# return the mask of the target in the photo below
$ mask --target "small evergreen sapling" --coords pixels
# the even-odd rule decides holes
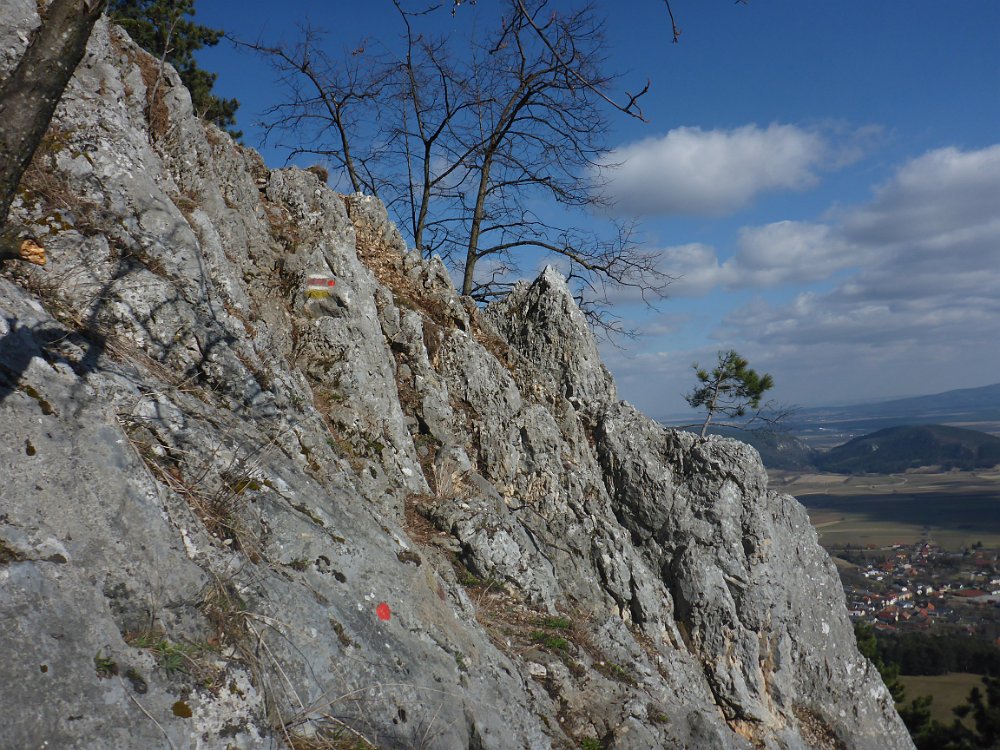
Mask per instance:
[[[710,372],[695,363],[694,367],[700,386],[685,397],[690,406],[696,409],[705,407],[706,415],[700,435],[705,437],[716,412],[732,419],[745,416],[748,407],[758,411],[763,394],[774,386],[773,379],[769,374],[760,375],[750,368],[747,360],[733,350],[718,353],[718,364]]]

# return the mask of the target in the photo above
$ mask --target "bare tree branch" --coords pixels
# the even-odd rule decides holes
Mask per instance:
[[[681,31],[676,22],[676,20],[671,6],[669,0],[664,0],[671,22],[672,32],[672,43],[678,43]]]
[[[386,80],[377,60],[368,55],[364,42],[344,56],[344,60],[335,62],[322,49],[323,33],[312,27],[304,25],[300,42],[292,48],[281,45],[268,46],[261,41],[250,42],[228,37],[235,45],[258,53],[272,64],[289,94],[289,100],[268,109],[264,115],[265,141],[282,133],[294,134],[300,144],[290,149],[290,156],[306,153],[322,155],[329,159],[335,167],[346,172],[352,190],[356,192],[366,190],[377,195],[379,186],[366,164],[377,149],[369,143],[367,156],[359,156],[354,150],[356,136],[359,130],[356,112],[370,106],[383,92]],[[336,136],[332,143],[327,140],[329,134]],[[302,142],[303,135],[312,141]]]
[[[538,26],[530,12],[522,0],[515,0],[523,18],[531,27],[553,55],[559,60],[564,70],[570,75],[577,79],[579,84],[589,89],[608,104],[623,113],[645,122],[646,120],[637,101],[648,92],[650,84],[648,80],[642,91],[634,95],[626,92],[628,99],[625,104],[621,104],[610,97],[603,89],[598,87],[584,76],[580,74],[572,64],[563,59],[553,43],[546,34],[545,29]],[[678,41],[679,30],[674,23],[674,42]],[[668,0],[665,1],[673,25],[673,14]]]
[[[607,116],[613,109],[642,119],[639,102],[650,86],[616,103],[607,93],[616,78],[606,72],[602,21],[589,3],[569,11],[549,14],[549,0],[498,0],[490,4],[495,24],[476,25],[470,37],[441,36],[431,21],[440,2],[409,11],[405,0],[391,0],[402,30],[397,46],[388,42],[374,55],[365,43],[337,63],[320,48],[321,35],[308,27],[295,47],[241,43],[272,61],[289,96],[266,113],[266,135],[294,139],[289,155],[318,154],[343,170],[353,188],[377,194],[423,256],[436,253],[461,276],[460,291],[484,303],[505,293],[518,273],[550,258],[558,262],[594,322],[606,313],[614,289],[627,288],[649,305],[663,297],[671,276],[660,270],[658,255],[638,249],[630,228],[620,227],[594,214],[607,153]],[[563,227],[550,215],[568,210],[587,214]],[[624,326],[610,319],[608,330],[625,331]]]

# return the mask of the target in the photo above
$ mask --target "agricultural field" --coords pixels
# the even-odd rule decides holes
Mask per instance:
[[[912,472],[880,476],[851,476],[789,472],[771,472],[771,488],[795,495],[806,508],[824,547],[841,547],[846,544],[882,547],[894,544],[912,544],[921,539],[929,539],[947,550],[957,550],[980,542],[988,548],[1000,549],[1000,472],[994,469],[989,471],[936,473]]]
[[[932,695],[931,714],[933,718],[945,724],[950,724],[956,718],[951,709],[966,702],[970,690],[974,687],[982,688],[982,679],[980,675],[965,673],[948,673],[948,674],[929,676],[918,675],[908,676],[900,676],[900,681],[906,688],[906,702],[918,697]]]

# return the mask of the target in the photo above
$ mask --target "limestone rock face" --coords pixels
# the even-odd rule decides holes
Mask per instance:
[[[177,75],[142,52],[119,30],[100,23],[11,213],[47,247],[49,266],[0,265],[0,654],[0,747],[147,748],[263,748],[323,741],[384,748],[564,748],[592,739],[613,748],[910,748],[911,744],[875,671],[857,652],[835,572],[796,500],[770,492],[757,454],[739,442],[664,430],[622,401],[562,277],[550,269],[485,312],[456,294],[444,265],[410,254],[377,199],[336,195],[308,171],[267,169],[258,155],[196,119]],[[14,64],[38,18],[34,0],[10,0],[0,8],[0,76]],[[336,280],[324,295],[306,295],[310,275]]]
[[[521,281],[507,297],[490,307],[487,315],[508,342],[544,372],[555,378],[554,386],[582,415],[593,418],[617,402],[616,390],[611,376],[601,361],[594,339],[586,329],[585,318],[573,299],[562,276],[551,267],[547,267],[531,285]]]

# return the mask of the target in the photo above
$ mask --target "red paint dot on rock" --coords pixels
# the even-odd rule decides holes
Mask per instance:
[[[389,606],[384,601],[378,605],[376,609],[376,613],[379,619],[385,621],[390,620],[391,616],[391,611]]]

